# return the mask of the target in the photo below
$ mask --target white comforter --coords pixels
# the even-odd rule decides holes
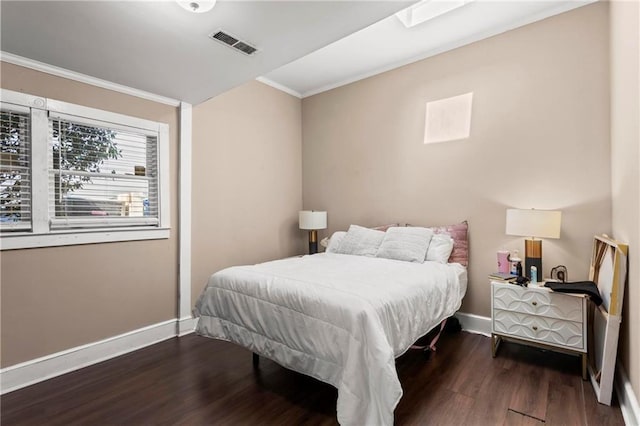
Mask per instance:
[[[338,389],[337,418],[341,425],[393,425],[393,412],[403,393],[395,369],[394,358],[402,354],[421,336],[458,310],[466,290],[466,269],[458,264],[443,264],[428,262],[421,264],[376,258],[327,253],[286,259],[254,265],[228,268],[213,275],[197,301],[194,313],[200,317],[196,330],[198,334],[234,342],[273,360],[290,369],[301,372],[333,385]]]

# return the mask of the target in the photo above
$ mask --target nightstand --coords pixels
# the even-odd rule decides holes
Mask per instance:
[[[532,283],[528,288],[513,284],[491,281],[492,319],[492,354],[495,358],[497,350],[502,339],[510,340],[551,350],[579,355],[582,361],[582,378],[587,380],[587,295],[554,292],[538,283]]]

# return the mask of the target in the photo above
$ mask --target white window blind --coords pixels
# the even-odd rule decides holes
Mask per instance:
[[[31,131],[30,108],[3,103],[0,106],[0,230],[4,232],[31,230],[31,168],[30,164],[31,152]]]
[[[158,137],[146,130],[51,112],[49,119],[49,202],[51,229],[100,227],[147,226],[159,224],[158,164]]]

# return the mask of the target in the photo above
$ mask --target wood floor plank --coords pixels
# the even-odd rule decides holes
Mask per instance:
[[[525,415],[514,411],[509,410],[506,416],[504,421],[503,426],[541,426],[545,425],[545,422]]]
[[[460,393],[456,393],[442,405],[434,408],[426,419],[427,421],[421,424],[422,426],[426,424],[436,426],[440,425],[444,426],[455,425],[463,425],[467,414],[476,400]]]
[[[483,426],[488,425],[500,425],[504,423],[506,418],[512,394],[519,385],[519,377],[513,375],[511,371],[498,366],[490,374],[486,376],[481,388],[476,397],[473,405],[467,414],[463,424]]]
[[[313,426],[336,425],[336,389],[307,376],[290,371],[267,359],[261,358],[259,369],[254,370],[250,351],[226,342],[189,335],[169,340],[5,395],[0,396],[0,421],[3,426],[24,425],[200,425],[211,424],[222,425],[289,424]],[[522,413],[541,414],[546,403],[546,425],[582,424],[587,425],[620,426],[624,423],[618,406],[608,407],[598,404],[589,383],[580,379],[579,362],[573,357],[534,350],[520,345],[503,344],[496,359],[491,357],[489,337],[464,333],[442,335],[436,352],[427,362],[420,351],[410,351],[397,360],[396,366],[404,394],[394,413],[396,425],[540,425]]]
[[[585,409],[586,424],[590,426],[606,426],[619,425],[625,423],[620,410],[612,410],[611,407],[598,403],[596,395],[590,381],[582,381],[583,398]],[[614,407],[618,405],[615,392],[612,404]]]
[[[581,396],[576,393],[576,388],[570,385],[559,383],[551,383],[549,389],[547,416],[546,423],[553,425],[561,425],[572,426],[585,425],[584,407],[581,407]]]
[[[454,381],[448,386],[452,391],[474,397],[479,393],[482,385],[485,381],[485,379],[490,372],[494,372],[502,368],[500,362],[496,362],[489,350],[484,343],[483,339],[479,339],[476,346],[466,356],[460,364],[461,368],[457,369],[457,373],[450,376]]]
[[[520,384],[514,391],[510,400],[509,409],[514,411],[543,421],[546,419],[547,403],[547,399],[549,388],[549,377],[545,370],[529,365],[525,365],[520,370],[521,377]]]

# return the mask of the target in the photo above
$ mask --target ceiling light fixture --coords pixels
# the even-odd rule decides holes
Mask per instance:
[[[186,10],[195,13],[204,13],[212,10],[216,3],[216,0],[201,0],[199,1],[177,1],[178,4]]]
[[[412,27],[430,20],[463,6],[473,1],[474,0],[424,0],[396,13],[396,17],[408,28]]]

